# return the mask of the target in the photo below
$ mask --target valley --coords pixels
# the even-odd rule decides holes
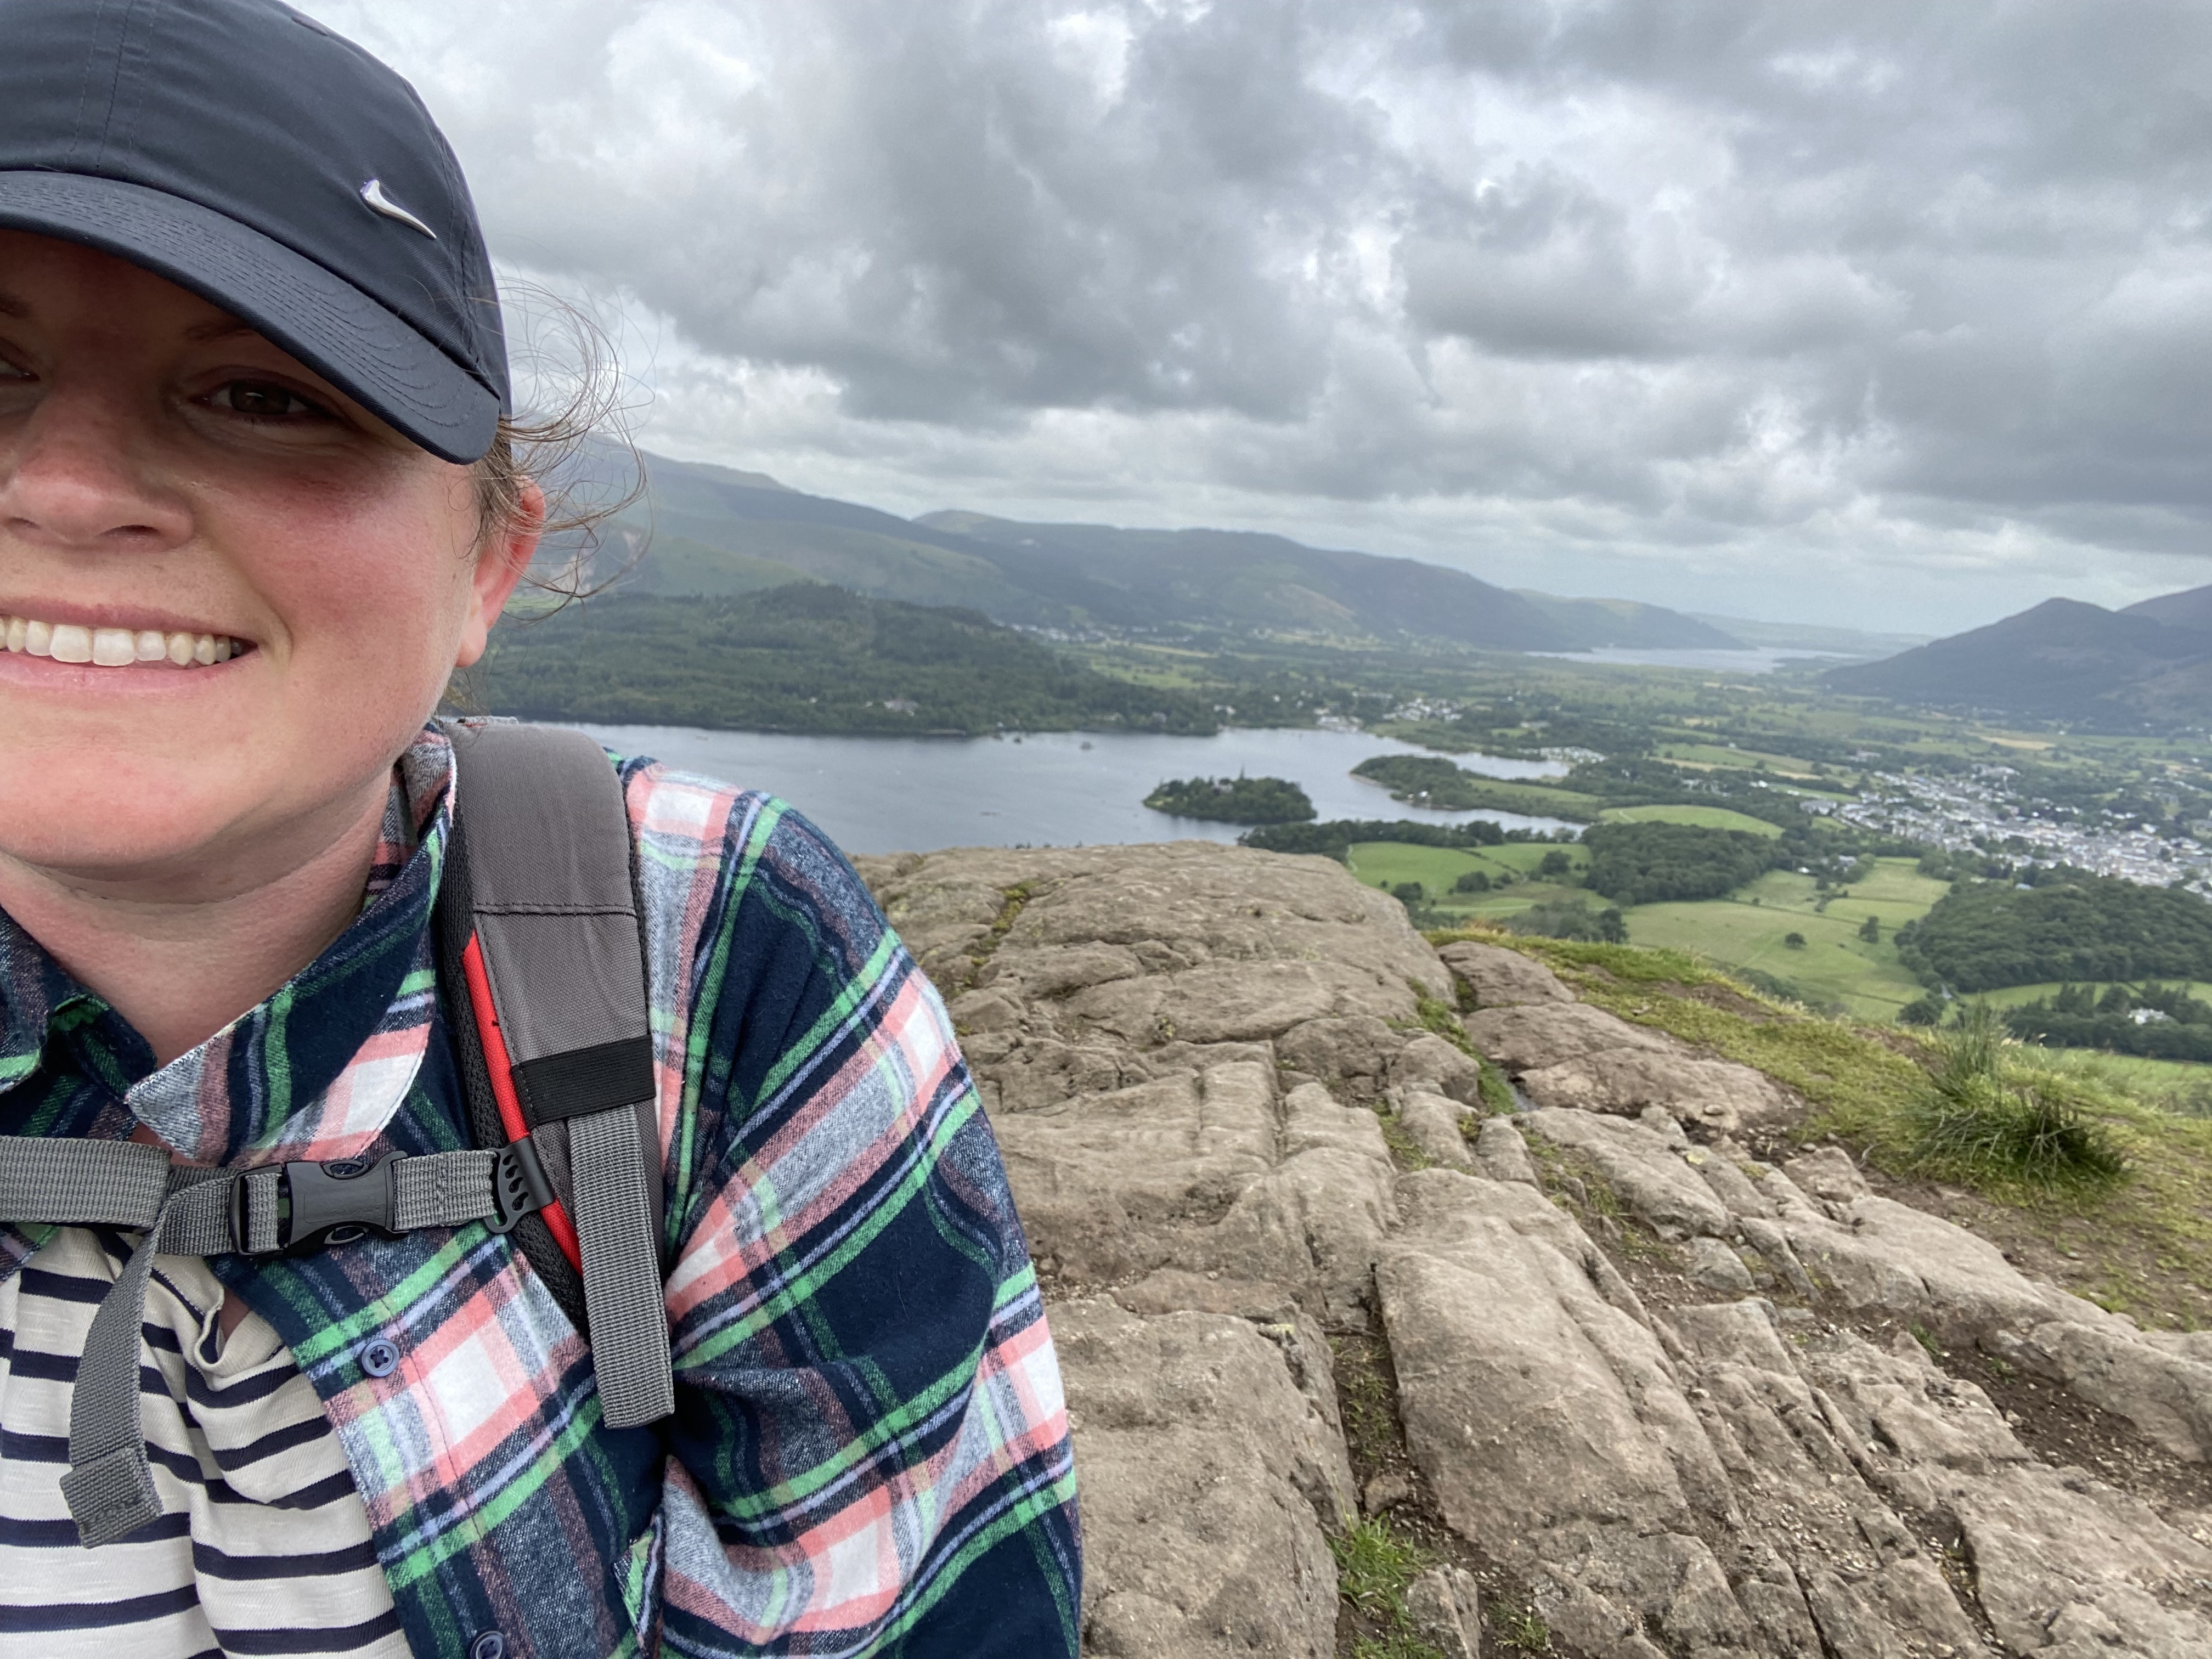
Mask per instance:
[[[1155,771],[1139,836],[1243,836],[1251,845],[1324,854],[1404,902],[1419,925],[1565,932],[1689,953],[1807,1007],[1888,1023],[1956,1011],[1909,933],[1954,892],[2108,878],[2212,896],[2212,744],[2185,721],[2195,664],[2212,661],[2212,593],[2182,592],[2117,612],[2057,599],[1972,633],[1927,642],[1691,615],[1648,605],[1504,589],[1461,570],[1241,532],[1024,522],[951,509],[910,520],[789,489],[767,477],[648,457],[652,484],[589,564],[608,591],[506,629],[457,693],[476,708],[541,719],[843,738],[1001,738],[1011,757],[1028,733],[1187,738],[1270,730],[1334,735],[1330,761],[1258,775]],[[1674,839],[1668,881],[1630,888],[1591,866],[1590,847],[1638,828]],[[1576,653],[1780,647],[1829,653],[1779,662],[1744,651],[1746,672],[1603,661]],[[1130,828],[1024,830],[1006,812],[983,838],[1115,839]],[[2010,1007],[2038,1000],[2010,982],[1959,988]],[[926,791],[939,767],[921,750],[899,773]],[[1701,847],[1735,863],[1685,878]]]

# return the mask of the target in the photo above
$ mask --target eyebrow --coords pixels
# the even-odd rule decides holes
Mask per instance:
[[[258,332],[252,325],[234,318],[224,316],[193,326],[185,331],[185,337],[198,343]]]
[[[195,325],[185,331],[185,338],[197,343],[204,343],[258,332],[249,324],[227,314]],[[33,311],[28,303],[4,289],[0,289],[0,316],[18,319],[29,318]]]

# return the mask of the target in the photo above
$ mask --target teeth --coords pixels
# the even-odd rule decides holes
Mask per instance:
[[[61,662],[114,667],[165,662],[178,668],[218,665],[242,653],[249,647],[230,636],[204,633],[54,624],[32,618],[0,613],[0,648],[10,653],[49,657]]]

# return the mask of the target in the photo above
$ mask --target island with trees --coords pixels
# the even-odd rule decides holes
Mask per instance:
[[[1173,780],[1161,783],[1144,800],[1146,807],[1178,817],[1256,826],[1310,822],[1316,814],[1310,797],[1297,783],[1280,778],[1238,776],[1235,778]]]

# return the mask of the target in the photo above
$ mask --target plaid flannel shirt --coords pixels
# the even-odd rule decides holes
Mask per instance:
[[[664,1155],[677,1416],[653,1428],[612,1431],[601,1420],[588,1347],[520,1255],[479,1223],[282,1259],[216,1258],[216,1273],[285,1338],[344,1447],[410,1647],[419,1656],[783,1655],[1035,1659],[1076,1653],[1080,1571],[1073,1468],[1058,1373],[1037,1287],[995,1146],[939,1000],[836,848],[783,805],[631,761],[621,763],[643,899]],[[465,1110],[444,1028],[429,924],[449,820],[453,754],[433,728],[402,759],[365,909],[337,943],[275,996],[191,1054],[158,1069],[143,1038],[0,913],[0,1133],[123,1137],[141,1123],[192,1161],[230,1166],[448,1150],[467,1144]],[[0,1277],[21,1267],[46,1234],[0,1228]],[[374,1338],[398,1344],[399,1367],[372,1377],[359,1356]]]

